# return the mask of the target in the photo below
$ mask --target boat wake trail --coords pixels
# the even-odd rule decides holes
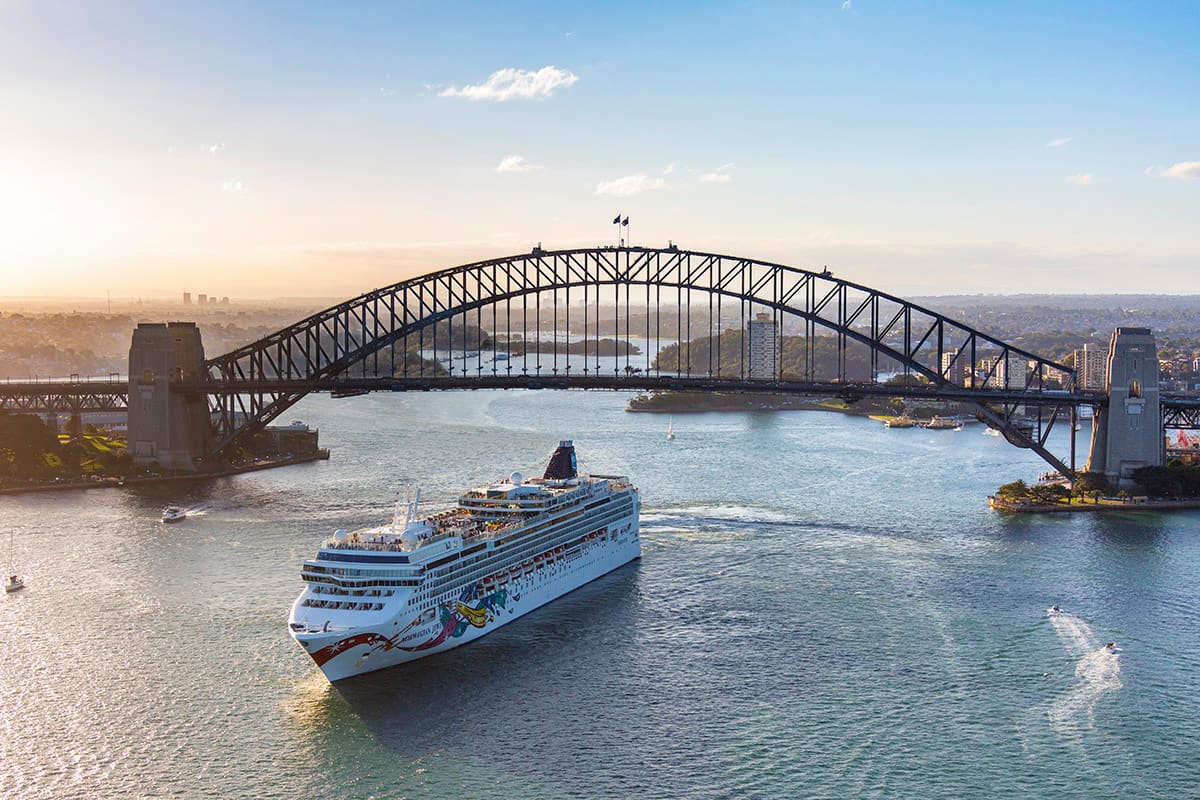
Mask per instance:
[[[1061,735],[1071,733],[1094,725],[1094,708],[1102,697],[1123,687],[1120,675],[1120,657],[1099,642],[1088,624],[1074,615],[1059,611],[1050,615],[1049,619],[1059,638],[1075,662],[1074,679],[1068,688],[1057,697],[1039,706],[1039,710],[1044,710],[1052,728]]]

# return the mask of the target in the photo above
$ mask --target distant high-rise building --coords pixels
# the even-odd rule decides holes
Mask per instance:
[[[228,296],[223,296],[220,301],[222,305],[228,305],[230,301]]]
[[[1074,362],[1076,371],[1078,388],[1088,390],[1105,390],[1107,386],[1107,372],[1108,352],[1106,348],[1102,348],[1086,343],[1082,348],[1074,351]]]
[[[775,322],[768,313],[758,313],[755,319],[748,322],[748,363],[750,379],[774,379],[777,375],[778,330]]]
[[[197,301],[199,305],[205,305],[208,300],[207,294],[201,293],[197,296]]]
[[[191,305],[191,292],[183,292],[182,296],[183,304],[186,305]]]
[[[945,379],[958,386],[966,386],[970,371],[967,354],[959,354],[959,350],[950,350],[942,354],[941,367],[941,373]]]
[[[978,371],[980,378],[986,377],[985,387],[1001,389],[1025,389],[1026,383],[1028,362],[1026,358],[1010,353],[1006,358],[992,357],[986,357],[979,360]]]
[[[208,304],[212,305],[217,303],[217,297],[215,296],[209,296],[208,300]]]

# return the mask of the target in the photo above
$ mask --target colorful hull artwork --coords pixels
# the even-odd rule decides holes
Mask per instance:
[[[471,627],[482,629],[499,617],[500,611],[505,609],[509,596],[507,589],[499,589],[472,600],[472,596],[479,595],[477,588],[473,587],[464,591],[459,600],[438,605],[439,628],[432,637],[416,645],[402,644],[409,632],[423,623],[423,617],[418,617],[390,638],[374,632],[357,633],[310,654],[318,666],[323,666],[333,658],[355,647],[370,646],[370,653],[395,649],[410,652],[417,652],[434,648],[452,638],[459,638]]]

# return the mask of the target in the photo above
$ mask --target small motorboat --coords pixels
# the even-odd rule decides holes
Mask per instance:
[[[1053,616],[1065,613],[1058,604],[1053,604],[1047,611],[1047,616]]]
[[[163,509],[161,521],[164,523],[173,523],[185,520],[187,517],[187,511],[181,507],[173,506],[168,506]]]

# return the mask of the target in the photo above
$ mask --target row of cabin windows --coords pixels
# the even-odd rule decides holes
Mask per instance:
[[[354,578],[363,577],[397,577],[397,570],[380,570],[334,567],[328,567],[320,565],[307,564],[302,568],[307,572],[317,574],[323,574]]]
[[[361,581],[351,584],[357,588],[382,587],[414,587],[420,584],[419,580],[404,579],[406,580],[381,580]],[[335,585],[347,585],[337,579],[311,575],[307,573],[302,573],[302,578],[308,582],[318,585],[324,584]]]
[[[325,586],[317,584],[312,587],[312,593],[317,594],[346,595],[361,596],[372,596],[376,597],[383,596],[389,597],[395,594],[394,590],[384,590],[376,589],[368,591],[349,590],[332,586]]]
[[[363,603],[347,601],[340,601],[307,599],[301,604],[306,607],[346,610],[358,610],[362,611],[377,610],[381,610],[385,607],[383,603]]]

